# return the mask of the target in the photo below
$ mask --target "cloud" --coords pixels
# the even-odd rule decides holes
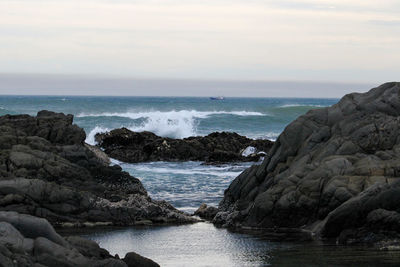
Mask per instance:
[[[386,78],[388,70],[400,68],[400,36],[396,27],[387,27],[383,30],[381,26],[397,25],[400,9],[398,1],[356,0],[352,1],[312,0],[277,1],[211,0],[198,1],[190,0],[138,0],[134,1],[120,0],[43,0],[39,1],[1,0],[0,5],[0,72],[22,72],[103,74],[146,77],[276,79],[325,79],[334,80],[347,79],[358,81],[366,79],[373,81]],[[339,69],[346,69],[347,76]]]

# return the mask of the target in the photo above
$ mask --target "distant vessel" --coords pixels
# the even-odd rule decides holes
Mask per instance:
[[[215,97],[210,97],[211,100],[222,100],[226,99],[222,96],[219,96]]]

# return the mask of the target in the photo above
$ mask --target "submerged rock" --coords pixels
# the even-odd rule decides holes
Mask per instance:
[[[177,210],[170,205],[163,202],[151,200],[141,182],[136,178],[123,171],[119,166],[108,166],[108,157],[98,149],[84,144],[85,134],[83,130],[76,125],[72,125],[73,116],[41,110],[36,118],[26,115],[7,115],[0,117],[0,210],[9,211],[15,211],[45,218],[54,225],[66,226],[115,225],[134,225],[145,220],[151,223],[184,223],[196,221],[195,219]]]
[[[124,259],[120,259],[111,255],[107,250],[100,248],[98,244],[92,241],[79,237],[70,237],[64,238],[57,234],[51,225],[47,220],[28,215],[20,214],[13,212],[8,212],[0,211],[0,266],[72,266],[116,266],[125,267],[148,266],[159,266],[158,264],[133,252],[126,255]],[[133,253],[135,256],[135,261],[131,261]]]
[[[267,140],[253,140],[235,133],[221,132],[215,132],[203,137],[192,137],[181,139],[164,138],[156,135],[150,132],[134,132],[122,127],[106,133],[97,134],[95,138],[99,146],[104,149],[105,153],[111,157],[122,161],[131,163],[153,161],[203,161],[217,163],[240,161],[256,161],[263,155],[257,153],[261,151],[268,152],[274,142]],[[249,147],[255,147],[254,152],[243,155],[244,150]]]
[[[319,236],[330,238],[345,237],[346,230],[357,234],[351,238],[364,242],[368,241],[368,236],[374,235],[373,242],[386,237],[395,238],[399,235],[400,197],[400,83],[393,82],[384,84],[363,94],[355,93],[346,95],[336,104],[330,107],[312,110],[289,124],[278,138],[261,165],[252,167],[246,170],[236,178],[225,192],[224,197],[219,206],[219,211],[214,218],[214,223],[234,228],[274,228],[289,227],[309,229]]]

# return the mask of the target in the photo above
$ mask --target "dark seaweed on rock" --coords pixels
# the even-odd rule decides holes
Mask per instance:
[[[219,206],[219,211],[214,218],[214,223],[234,228],[267,228],[288,227],[309,229],[324,237],[340,237],[343,242],[354,240],[366,242],[374,242],[385,237],[398,238],[400,230],[400,84],[394,82],[384,84],[365,93],[355,93],[346,95],[336,104],[330,107],[310,111],[289,124],[277,140],[261,165],[249,168],[236,178],[225,192],[224,197]]]
[[[106,133],[97,134],[95,137],[98,143],[110,157],[126,162],[134,163],[138,162],[159,161],[204,161],[212,163],[219,163],[241,161],[256,161],[265,154],[257,152],[267,152],[272,146],[273,142],[268,140],[253,140],[235,133],[223,132],[215,132],[203,137],[190,137],[182,139],[175,139],[158,136],[150,132],[134,132],[122,127]],[[248,156],[242,156],[242,152],[249,146],[256,147],[256,152]]]
[[[193,222],[192,218],[180,212],[167,203],[150,199],[140,181],[121,170],[120,166],[108,166],[108,158],[100,149],[84,144],[85,134],[83,130],[77,126],[72,124],[74,116],[46,111],[40,111],[36,117],[25,115],[7,115],[0,117],[0,210],[24,213],[46,218],[54,225],[90,225],[94,223],[122,225],[129,225],[147,223],[176,223]]]

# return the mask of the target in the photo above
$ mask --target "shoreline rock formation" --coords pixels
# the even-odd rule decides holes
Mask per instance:
[[[98,148],[87,146],[84,142],[86,136],[84,130],[73,124],[73,116],[47,111],[40,111],[35,118],[28,115],[7,115],[0,117],[0,211],[13,211],[45,218],[55,226],[127,225],[162,223],[189,223],[197,221],[188,215],[179,211],[166,202],[152,200],[148,195],[141,182],[124,171],[118,166],[108,166],[108,157]]]
[[[8,212],[0,211],[0,266],[80,266],[84,267],[89,266],[109,266],[130,267],[143,266],[156,267],[160,265],[149,259],[141,256],[133,252],[129,253],[122,259],[117,256],[112,256],[107,250],[100,248],[97,243],[77,236],[61,237],[47,220],[29,215],[21,214],[14,212]]]
[[[354,93],[346,95],[336,104],[330,107],[312,110],[289,124],[278,138],[261,165],[255,165],[246,170],[236,178],[225,192],[217,213],[213,220],[215,224],[236,229],[267,229],[295,228],[302,229],[317,237],[326,238],[335,238],[342,243],[366,242],[375,243],[383,240],[400,240],[400,83],[393,82],[384,84],[365,93]]]
[[[109,132],[96,134],[95,139],[107,155],[121,161],[131,163],[155,161],[204,161],[207,163],[222,163],[240,161],[257,161],[272,147],[273,142],[269,140],[253,140],[235,133],[221,132],[215,132],[203,137],[190,137],[182,139],[176,139],[161,137],[149,132],[134,132],[124,128],[113,130]]]

